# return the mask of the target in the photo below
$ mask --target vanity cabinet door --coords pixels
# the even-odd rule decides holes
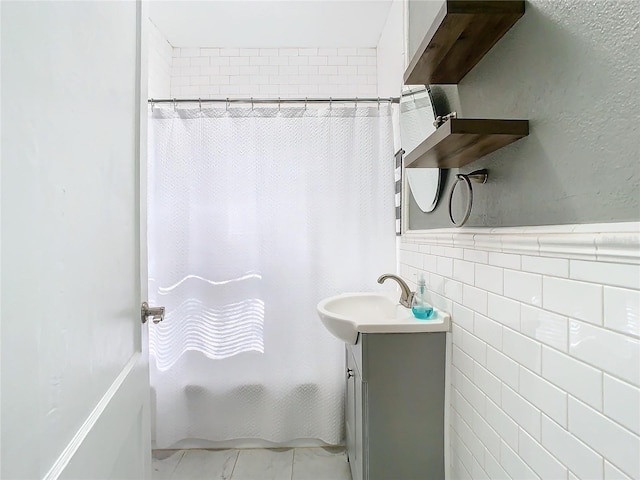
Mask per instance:
[[[362,480],[363,463],[362,446],[362,379],[352,353],[348,347],[346,349],[346,390],[345,413],[347,452],[352,476],[353,480]]]
[[[446,344],[444,332],[427,333],[371,334],[362,335],[362,374],[366,381],[362,384],[363,392],[365,463],[365,480],[442,480],[444,476],[444,432],[445,352]]]
[[[428,333],[384,334],[360,334],[357,345],[346,345],[346,391],[345,414],[347,451],[353,480],[441,480],[444,476],[444,428],[445,352],[446,345],[444,332]]]

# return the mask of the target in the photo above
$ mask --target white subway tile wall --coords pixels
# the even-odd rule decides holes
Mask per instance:
[[[377,60],[375,48],[193,48],[173,48],[173,61],[170,78],[171,82],[170,97],[174,98],[257,97],[289,98],[322,96],[341,97],[377,97]]]
[[[534,437],[540,440],[541,418],[540,410],[535,407],[521,396],[504,384],[502,390],[501,407],[507,415],[509,415],[519,426],[520,430],[524,429]]]
[[[615,420],[635,433],[640,435],[640,390],[626,383],[604,374],[604,414]]]
[[[632,261],[610,263],[616,252],[607,256],[607,261],[596,261],[594,254],[576,248],[576,254],[563,259],[558,251],[573,241],[563,239],[560,231],[546,237],[538,231],[524,232],[522,237],[531,241],[507,244],[494,229],[490,235],[471,233],[467,235],[429,234],[404,235],[400,247],[400,274],[414,288],[418,274],[424,274],[432,304],[450,308],[452,315],[451,417],[450,422],[451,473],[453,478],[568,479],[640,478],[640,267]],[[584,226],[579,233],[580,242],[590,245]],[[551,255],[543,245],[556,245]],[[459,288],[447,289],[448,282],[454,282]]]

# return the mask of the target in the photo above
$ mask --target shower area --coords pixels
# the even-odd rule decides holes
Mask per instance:
[[[166,307],[165,320],[149,329],[150,370],[152,393],[152,440],[156,449],[290,447],[344,444],[344,346],[324,329],[317,316],[316,305],[321,298],[347,291],[376,290],[378,275],[396,270],[394,121],[398,99],[379,95],[375,47],[218,47],[230,43],[182,43],[170,26],[170,1],[149,19],[148,198],[149,303]],[[388,3],[377,14],[384,26]]]

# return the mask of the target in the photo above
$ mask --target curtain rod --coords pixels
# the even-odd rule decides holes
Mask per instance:
[[[379,103],[383,102],[394,103],[399,103],[400,97],[361,97],[344,98],[340,97],[316,98],[310,98],[307,97],[303,98],[228,98],[206,99],[157,99],[151,98],[147,100],[150,105],[167,103],[171,104],[184,103],[223,103],[227,104],[236,103],[263,104],[304,103],[362,103]]]

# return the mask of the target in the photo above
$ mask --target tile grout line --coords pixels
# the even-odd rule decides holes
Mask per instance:
[[[229,480],[232,480],[235,470],[239,456],[240,451],[239,449],[235,449],[236,451],[236,456],[232,470]]]
[[[179,459],[175,466],[171,472],[169,478],[173,478],[173,476],[178,466],[182,461],[186,453],[186,450],[182,449],[184,450],[181,450],[181,454]]]

